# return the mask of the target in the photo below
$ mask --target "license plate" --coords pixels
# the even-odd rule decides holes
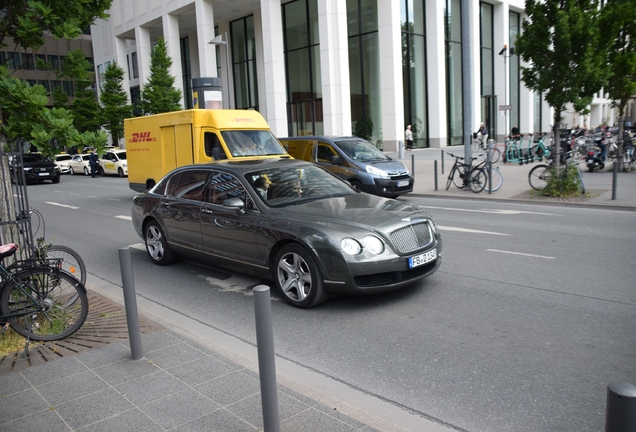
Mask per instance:
[[[432,250],[424,253],[413,257],[410,257],[408,262],[409,268],[413,268],[431,262],[437,258],[437,253],[436,248]]]
[[[42,172],[44,173],[38,173],[39,176],[46,176],[49,174],[46,172]]]
[[[397,181],[397,187],[404,187],[409,185],[409,181],[407,180]]]

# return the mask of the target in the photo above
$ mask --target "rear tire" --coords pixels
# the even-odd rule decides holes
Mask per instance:
[[[69,167],[69,171],[70,175],[74,175],[75,174],[73,168],[71,167]]]
[[[528,176],[530,185],[534,190],[541,191],[546,187],[547,183],[551,177],[551,173],[549,169],[548,165],[541,164],[536,166],[530,171]]]
[[[328,296],[324,288],[324,281],[319,267],[316,261],[313,257],[305,248],[298,244],[293,243],[285,246],[278,253],[275,260],[274,278],[278,289],[286,302],[295,307],[302,308],[310,308],[324,302]]]
[[[86,268],[82,259],[78,253],[69,247],[61,245],[57,245],[51,244],[46,249],[46,258],[53,259],[62,259],[62,270],[66,271],[79,280],[84,286],[86,283]]]
[[[90,174],[90,172],[88,168],[86,167],[84,167],[84,174],[87,176],[91,175]]]
[[[454,173],[452,179],[454,185],[458,188],[463,189],[465,186],[465,180],[466,170],[465,166],[461,165],[459,165],[454,169]]]
[[[146,226],[144,230],[144,238],[147,252],[153,262],[158,265],[164,266],[170,264],[176,260],[176,255],[170,248],[167,242],[166,236],[156,220],[151,220]]]
[[[474,169],[469,173],[469,187],[471,191],[475,193],[479,193],[485,189],[488,177],[484,169],[480,168]]]
[[[122,168],[118,168],[118,176],[121,177],[125,177],[125,176],[124,172]]]

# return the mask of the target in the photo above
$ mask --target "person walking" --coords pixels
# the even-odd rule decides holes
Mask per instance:
[[[95,149],[92,149],[89,156],[89,163],[91,170],[91,177],[94,178],[96,177],[96,173],[97,171],[99,162],[98,161],[98,157],[96,153],[95,154]]]
[[[405,137],[406,149],[407,151],[411,151],[413,147],[413,136],[411,128],[411,125],[408,125],[405,132]]]

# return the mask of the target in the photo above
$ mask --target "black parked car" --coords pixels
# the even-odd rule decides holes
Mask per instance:
[[[216,264],[274,281],[285,300],[294,306],[305,308],[314,306],[325,300],[329,294],[373,294],[397,289],[421,280],[435,272],[441,264],[442,239],[437,227],[429,215],[419,207],[401,201],[360,192],[319,166],[303,161],[282,158],[245,161],[227,161],[181,167],[167,174],[155,187],[133,198],[132,221],[135,230],[144,240],[148,254],[154,263],[164,265],[171,263],[180,255]]]
[[[60,183],[60,172],[52,159],[45,157],[39,153],[28,153],[22,155],[22,163],[21,165],[18,158],[12,156],[11,160],[10,175],[12,183],[16,181],[21,182],[23,174],[27,183],[32,182],[42,182],[45,180],[50,180],[54,183]]]

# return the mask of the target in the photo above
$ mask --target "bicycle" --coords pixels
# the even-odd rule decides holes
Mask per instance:
[[[472,144],[472,149],[475,153],[481,150],[484,151],[489,151],[487,143],[483,141],[483,138],[480,134],[474,137]],[[498,162],[501,157],[502,153],[499,149],[497,144],[495,141],[495,145],[490,152],[490,156],[493,164],[494,163]]]
[[[541,164],[537,165],[530,170],[528,177],[530,185],[534,190],[541,191],[546,187],[547,183],[551,181],[553,174],[552,167],[553,169],[553,160],[548,164]],[[565,177],[570,166],[576,166],[577,174],[579,181],[580,188],[582,193],[585,194],[586,192],[581,169],[578,161],[573,159],[570,151],[565,153],[569,157],[566,161],[566,167],[560,171],[559,178],[565,178]]]
[[[0,322],[5,323],[2,332],[6,331],[8,325],[17,333],[26,338],[25,354],[27,353],[29,340],[50,341],[63,339],[75,333],[84,323],[87,317],[89,307],[86,289],[80,281],[65,271],[61,270],[61,259],[48,259],[43,262],[23,261],[14,262],[10,269],[2,264],[3,260],[15,254],[19,248],[15,243],[0,246],[0,271],[4,277],[0,289]]]
[[[490,174],[487,163],[487,158],[484,156],[484,160],[474,167],[481,171],[475,171],[475,173],[471,179],[474,182],[483,183],[484,187],[482,188],[489,192],[494,192],[498,190],[502,187],[504,181],[503,176],[498,167],[492,166],[492,190],[490,187],[491,184],[489,180]]]
[[[48,244],[45,243],[45,225],[43,216],[36,208],[29,211],[38,217],[38,225],[34,232],[38,232],[41,224],[43,235],[37,238],[32,250],[27,260],[32,260],[36,262],[42,262],[43,260],[55,258],[62,260],[62,270],[66,271],[77,278],[84,286],[86,283],[86,267],[80,255],[70,247],[62,245]]]
[[[636,165],[636,155],[634,150],[634,146],[629,144],[624,146],[623,155],[622,157],[623,161],[623,172],[631,172],[632,166]]]
[[[446,153],[450,156],[455,158],[455,162],[450,172],[447,180],[446,189],[447,191],[452,183],[457,187],[461,189],[467,186],[475,193],[480,193],[486,185],[478,181],[473,182],[472,179],[473,175],[481,174],[484,168],[476,168],[472,166],[472,160],[476,160],[478,158],[471,158],[471,163],[467,164],[459,161],[465,159],[450,153]]]

